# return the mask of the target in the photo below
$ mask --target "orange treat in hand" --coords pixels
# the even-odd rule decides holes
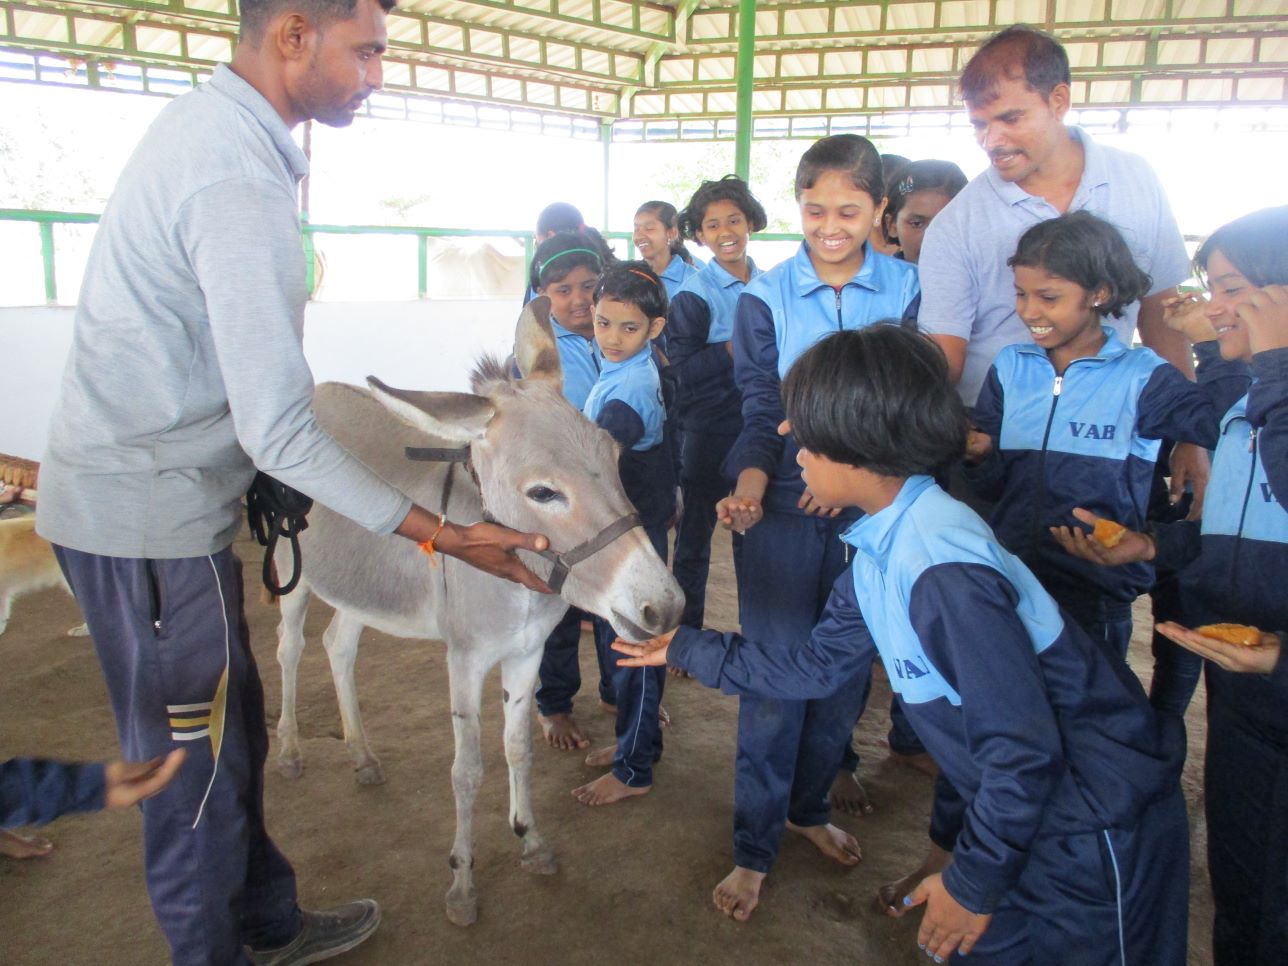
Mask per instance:
[[[1106,548],[1113,548],[1121,542],[1127,532],[1127,528],[1116,522],[1102,518],[1098,518],[1095,524],[1092,535],[1094,539]]]
[[[1227,623],[1200,626],[1196,631],[1203,636],[1242,646],[1258,646],[1261,642],[1261,633],[1258,628],[1246,625]]]

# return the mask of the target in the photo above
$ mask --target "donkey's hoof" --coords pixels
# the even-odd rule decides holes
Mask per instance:
[[[477,898],[473,891],[465,895],[454,894],[456,890],[449,890],[446,901],[446,913],[450,922],[457,926],[464,927],[474,924],[477,918]]]
[[[297,755],[292,757],[284,756],[279,756],[277,763],[277,768],[280,775],[285,778],[293,780],[301,777],[304,770],[303,758]]]
[[[385,783],[386,779],[379,761],[374,760],[355,769],[355,781],[361,785],[380,785]]]
[[[520,862],[521,868],[526,872],[538,875],[555,875],[559,869],[555,854],[550,848],[546,847],[530,855],[524,855]]]

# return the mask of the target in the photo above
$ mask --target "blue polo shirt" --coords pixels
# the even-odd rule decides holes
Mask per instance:
[[[673,298],[687,280],[698,272],[702,266],[689,264],[678,255],[673,254],[671,260],[660,276],[669,299]]]
[[[938,215],[927,229],[919,263],[922,298],[917,322],[925,333],[955,336],[969,341],[959,392],[967,406],[974,406],[990,366],[1003,346],[1030,341],[1031,337],[1015,311],[1014,276],[1006,261],[1014,254],[1019,238],[1030,226],[1062,214],[1044,199],[1030,195],[1017,184],[1004,181],[991,166],[963,189]],[[1118,227],[1139,267],[1151,276],[1151,295],[1184,281],[1190,274],[1189,259],[1162,186],[1146,161],[1135,154],[1096,144],[1079,127],[1068,128],[1084,149],[1083,174],[1068,211],[1087,210]],[[1133,303],[1120,319],[1107,319],[1125,344],[1131,344],[1140,304]]]

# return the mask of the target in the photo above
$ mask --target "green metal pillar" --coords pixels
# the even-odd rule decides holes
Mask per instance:
[[[48,221],[41,221],[38,226],[41,242],[44,282],[46,301],[48,305],[57,305],[57,298],[54,253],[53,225]]]
[[[749,180],[752,132],[752,98],[754,71],[755,29],[755,0],[740,0],[738,20],[738,47],[736,67],[736,121],[735,144],[735,173],[745,181]]]
[[[417,235],[418,249],[418,299],[423,300],[427,298],[428,278],[427,264],[428,258],[428,236],[422,232]]]
[[[608,231],[610,227],[610,153],[612,138],[612,121],[604,121],[601,125],[601,141],[603,148],[603,218],[601,224],[602,230]]]

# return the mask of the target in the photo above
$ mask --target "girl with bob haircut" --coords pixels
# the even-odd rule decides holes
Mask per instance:
[[[920,290],[915,267],[873,251],[869,238],[885,203],[881,160],[870,141],[848,134],[824,138],[810,146],[799,162],[795,183],[804,240],[795,256],[749,282],[736,304],[732,340],[734,378],[742,397],[742,428],[724,464],[725,476],[736,481],[733,494],[717,504],[717,519],[744,535],[739,578],[740,619],[746,633],[786,648],[806,637],[824,609],[829,587],[845,567],[846,551],[838,537],[858,513],[829,504],[802,483],[794,439],[779,432],[783,417],[781,382],[796,359],[813,344],[835,331],[860,329],[890,318],[901,318]],[[778,702],[747,694],[740,705],[735,793],[734,871],[715,888],[715,905],[736,919],[746,919],[757,904],[762,881],[775,861],[782,834],[788,824],[830,858],[847,867],[860,860],[856,840],[830,823],[830,800],[852,814],[872,810],[854,774],[858,761],[848,742],[865,700],[867,678],[820,699]]]
[[[783,385],[787,426],[800,443],[798,460],[810,491],[832,506],[854,507],[865,514],[845,528],[842,538],[852,551],[849,571],[840,575],[812,634],[787,644],[685,627],[643,645],[614,642],[630,667],[670,663],[729,693],[784,700],[818,700],[846,688],[861,688],[878,653],[919,735],[965,804],[955,830],[952,862],[944,872],[927,875],[905,901],[906,908],[926,905],[917,943],[936,962],[969,954],[968,962],[1141,962],[1169,966],[1185,964],[1188,902],[1188,824],[1178,780],[1183,748],[1178,734],[1165,734],[1131,671],[1069,621],[1024,564],[1000,545],[984,521],[937,486],[931,474],[963,447],[967,422],[940,350],[925,338],[895,325],[833,334],[800,355]]]
[[[641,205],[634,216],[633,229],[633,240],[641,258],[647,262],[651,270],[662,279],[668,298],[673,297],[685,281],[699,270],[684,244],[677,222],[677,209],[668,202],[653,200]]]

